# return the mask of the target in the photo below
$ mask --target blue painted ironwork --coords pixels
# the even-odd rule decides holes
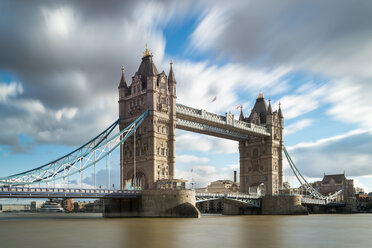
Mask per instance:
[[[249,207],[260,208],[261,204],[261,197],[252,195],[244,194],[230,194],[210,193],[197,193],[195,194],[196,198],[196,203],[214,200],[227,200],[238,203],[247,207]]]
[[[141,191],[137,190],[119,190],[97,189],[77,189],[49,188],[41,188],[19,187],[12,187],[4,186],[0,188],[0,198],[95,198],[133,198],[141,196]]]
[[[332,195],[326,196],[323,195],[309,184],[307,181],[300,172],[291,158],[285,146],[284,148],[284,152],[291,169],[302,186],[309,192],[311,197],[316,199],[323,200],[328,204],[328,202],[335,201],[340,194],[342,194],[344,187],[343,187],[338,191]]]
[[[42,166],[20,173],[11,176],[0,178],[0,185],[25,185],[58,180],[79,173],[95,164],[107,156],[119,146],[127,140],[144,120],[150,111],[147,109],[145,112],[123,130],[112,137],[108,139],[108,137],[121,120],[117,120],[108,128],[89,142],[70,153],[54,161]],[[96,152],[99,152],[98,156],[96,156]],[[79,168],[77,166],[79,162]]]

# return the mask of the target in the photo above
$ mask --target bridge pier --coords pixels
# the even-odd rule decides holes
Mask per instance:
[[[104,199],[104,206],[103,217],[110,218],[139,217],[173,217],[196,218],[200,218],[200,212],[195,206],[195,192],[191,190],[143,190],[141,197],[124,199]]]
[[[225,215],[259,215],[260,213],[260,209],[256,208],[246,208],[237,206],[232,204],[224,203],[224,209],[222,210],[222,214]]]
[[[289,195],[278,195],[274,196],[264,196],[262,199],[261,213],[264,215],[307,215],[308,213],[306,207],[302,206],[301,203],[301,196]]]

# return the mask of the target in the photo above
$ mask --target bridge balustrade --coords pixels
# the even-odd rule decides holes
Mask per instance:
[[[0,192],[27,192],[54,193],[74,193],[91,194],[95,193],[100,194],[110,194],[114,193],[119,194],[138,194],[142,192],[139,190],[119,190],[97,189],[90,189],[68,188],[41,188],[19,187],[0,187]]]
[[[311,204],[322,205],[326,205],[327,203],[327,201],[323,199],[315,199],[306,197],[302,197],[301,202],[305,204]]]

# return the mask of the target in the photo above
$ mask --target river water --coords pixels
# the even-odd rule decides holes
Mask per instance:
[[[340,248],[345,247],[372,247],[372,214],[335,215],[283,216],[203,216],[199,219],[149,218],[115,219],[105,219],[99,214],[23,214],[1,213],[0,218],[0,248],[26,247],[31,248],[57,248],[61,247],[70,248],[100,247],[104,248],[119,247],[150,247],[154,248],[181,247],[195,248],[204,247],[273,247],[277,248],[312,247]]]

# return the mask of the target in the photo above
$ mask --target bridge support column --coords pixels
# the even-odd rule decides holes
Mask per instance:
[[[111,199],[104,199],[104,204],[103,217],[108,218],[134,217],[136,217],[140,216],[141,203],[141,199],[139,198],[113,198]]]
[[[225,215],[256,215],[260,214],[260,209],[256,208],[249,208],[239,207],[235,205],[226,203],[224,203],[224,209],[222,210],[222,214]]]
[[[307,215],[308,213],[306,207],[302,206],[301,203],[301,196],[285,195],[278,195],[276,196],[264,196],[262,199],[262,206],[261,213],[264,215]]]
[[[106,199],[104,202],[104,210],[103,217],[112,217],[116,218],[125,217],[177,217],[200,218],[200,211],[195,206],[195,192],[190,190],[144,190],[140,198],[118,199]]]

